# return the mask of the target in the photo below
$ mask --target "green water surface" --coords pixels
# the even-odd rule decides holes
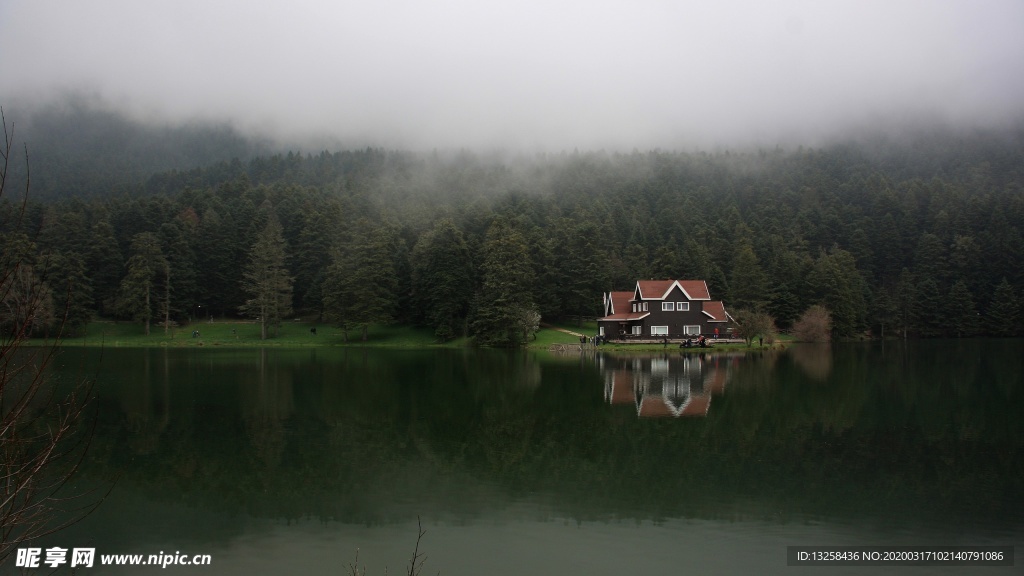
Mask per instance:
[[[98,419],[84,467],[73,489],[117,483],[95,513],[45,542],[67,547],[91,546],[100,554],[209,553],[212,566],[167,568],[182,574],[347,574],[357,551],[367,574],[402,573],[416,542],[418,517],[426,531],[420,545],[427,558],[423,574],[772,574],[1019,573],[1020,566],[996,568],[787,567],[787,545],[1019,545],[1024,539],[1024,340],[966,340],[802,346],[772,353],[683,355],[671,349],[661,354],[624,355],[450,350],[245,350],[77,349],[62,352],[53,373],[64,380],[93,375]],[[120,569],[96,566],[82,574],[160,573],[160,567]]]

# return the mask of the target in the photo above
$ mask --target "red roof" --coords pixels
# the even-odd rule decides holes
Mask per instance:
[[[703,312],[712,318],[712,322],[726,322],[728,319],[723,303],[720,301],[711,301],[703,303]]]
[[[608,400],[610,404],[631,404],[635,402],[634,394],[633,390],[632,373],[626,370],[615,370],[611,376],[611,387]]]
[[[611,314],[599,320],[631,320],[643,318],[649,314],[649,312],[632,312],[632,306],[630,302],[633,296],[632,292],[619,291],[609,293],[611,301]]]
[[[703,395],[691,396],[684,405],[677,410],[669,404],[664,397],[656,395],[644,396],[638,406],[638,416],[644,418],[674,417],[685,416],[706,416],[711,400],[710,396]]]
[[[706,390],[712,394],[716,394],[720,395],[724,393],[727,380],[727,371],[716,367],[710,370],[710,374],[706,376],[704,385]]]
[[[621,291],[609,292],[609,299],[611,300],[612,306],[610,312],[612,314],[621,314],[631,310],[630,304],[630,300],[632,296],[632,292]]]
[[[692,396],[679,415],[682,416],[706,416],[708,412],[711,400],[711,396],[701,395],[696,396]]]
[[[639,290],[641,298],[649,300],[653,299],[658,300],[664,299],[675,286],[679,286],[689,300],[710,300],[710,296],[705,280],[642,280],[637,282],[637,290]]]
[[[638,416],[646,418],[667,417],[671,417],[675,416],[670,407],[661,396],[644,396],[638,408]]]

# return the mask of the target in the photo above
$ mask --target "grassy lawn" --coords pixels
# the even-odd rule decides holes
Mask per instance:
[[[260,340],[260,327],[257,323],[238,320],[217,320],[213,322],[194,323],[184,327],[173,328],[166,333],[162,327],[152,325],[149,337],[144,334],[144,328],[140,323],[96,321],[88,325],[84,336],[65,338],[61,343],[65,346],[162,347],[199,347],[204,346],[247,347],[278,346],[285,347],[340,346],[346,345],[342,331],[334,326],[309,322],[286,322],[267,340]],[[347,345],[387,346],[394,347],[417,347],[438,346],[432,330],[406,326],[371,326],[365,342],[361,341],[361,330],[349,330]],[[460,346],[458,340],[444,346]],[[34,340],[29,342],[43,344],[44,340]],[[311,332],[311,328],[316,328],[316,335]],[[198,336],[193,336],[193,331],[198,331]]]
[[[150,336],[145,336],[143,325],[129,322],[95,321],[88,325],[83,336],[64,338],[62,346],[161,347],[313,347],[360,346],[407,348],[447,347],[456,348],[472,346],[472,338],[459,338],[444,344],[437,342],[432,329],[401,325],[374,325],[369,328],[366,342],[361,341],[361,330],[349,330],[347,343],[342,331],[334,326],[301,321],[284,322],[276,334],[267,340],[260,340],[260,326],[254,322],[239,320],[217,320],[174,328],[165,333],[162,327],[152,325]],[[580,327],[574,322],[547,325],[538,331],[535,340],[528,342],[528,348],[547,350],[554,344],[579,344],[578,337],[558,329],[589,335],[597,333],[596,322],[585,322]],[[666,349],[662,344],[605,344],[600,349],[612,351],[661,351]],[[744,344],[716,344],[715,350],[748,350]],[[40,339],[29,340],[28,345],[45,345],[53,342]],[[668,349],[677,350],[679,344],[669,344]],[[193,330],[199,331],[198,337],[193,337]],[[775,346],[786,344],[778,341]],[[310,331],[316,327],[316,335]]]
[[[151,326],[150,335],[146,337],[143,325],[129,322],[95,321],[88,325],[83,336],[63,338],[63,346],[162,347],[201,347],[206,346],[229,347],[286,347],[363,346],[407,348],[446,347],[454,348],[472,346],[471,338],[459,338],[443,344],[437,341],[432,329],[400,325],[374,325],[369,327],[366,341],[361,341],[361,330],[350,330],[346,341],[340,328],[332,325],[298,321],[284,322],[275,335],[266,340],[260,340],[260,327],[257,323],[240,320],[217,320],[213,322],[194,323],[187,326],[174,328],[165,333],[161,326]],[[579,342],[575,336],[543,327],[537,334],[537,339],[530,343],[530,347],[547,348],[550,344]],[[42,345],[53,343],[42,339],[32,339],[27,344]],[[198,338],[192,336],[194,330],[199,332]],[[316,327],[316,336],[310,331]]]
[[[579,343],[579,337],[562,332],[552,328],[543,327],[536,333],[536,339],[528,342],[528,348],[541,348],[546,349],[553,344]],[[589,333],[574,327],[566,326],[566,329],[583,333]]]

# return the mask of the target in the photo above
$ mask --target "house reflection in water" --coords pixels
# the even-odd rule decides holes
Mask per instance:
[[[724,393],[730,366],[736,359],[736,355],[718,354],[684,354],[680,353],[649,356],[625,356],[599,355],[598,362],[605,380],[605,399],[609,404],[618,405],[634,404],[639,417],[661,417],[706,416],[713,396]]]

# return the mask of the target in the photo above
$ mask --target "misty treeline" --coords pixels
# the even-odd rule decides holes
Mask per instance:
[[[44,282],[53,290],[71,286],[70,324],[81,326],[92,316],[183,324],[200,318],[245,315],[262,320],[267,335],[280,320],[297,316],[320,319],[359,332],[378,322],[431,326],[442,341],[468,334],[491,346],[522,343],[539,320],[567,320],[600,315],[602,291],[631,289],[638,278],[705,278],[714,297],[724,299],[727,309],[765,311],[785,330],[814,304],[827,308],[835,335],[920,336],[1022,335],[1021,296],[1024,292],[1023,131],[969,134],[935,131],[901,141],[879,138],[814,149],[705,152],[564,153],[532,156],[420,153],[368,149],[311,155],[292,153],[221,162],[193,170],[157,172],[131,190],[29,203],[20,226],[8,215],[23,208],[9,199],[3,207],[3,251],[30,255],[32,281]],[[3,312],[9,320],[16,309],[5,302]]]
[[[184,167],[204,166],[218,162],[277,152],[267,141],[246,137],[227,124],[203,123],[152,126],[132,119],[85,96],[69,95],[56,102],[32,107],[5,107],[4,111],[19,149],[22,143],[27,145],[31,159],[32,198],[46,201],[68,197],[85,198],[132,192],[138,184],[154,174]],[[27,166],[16,157],[7,165],[9,182],[25,182]]]

